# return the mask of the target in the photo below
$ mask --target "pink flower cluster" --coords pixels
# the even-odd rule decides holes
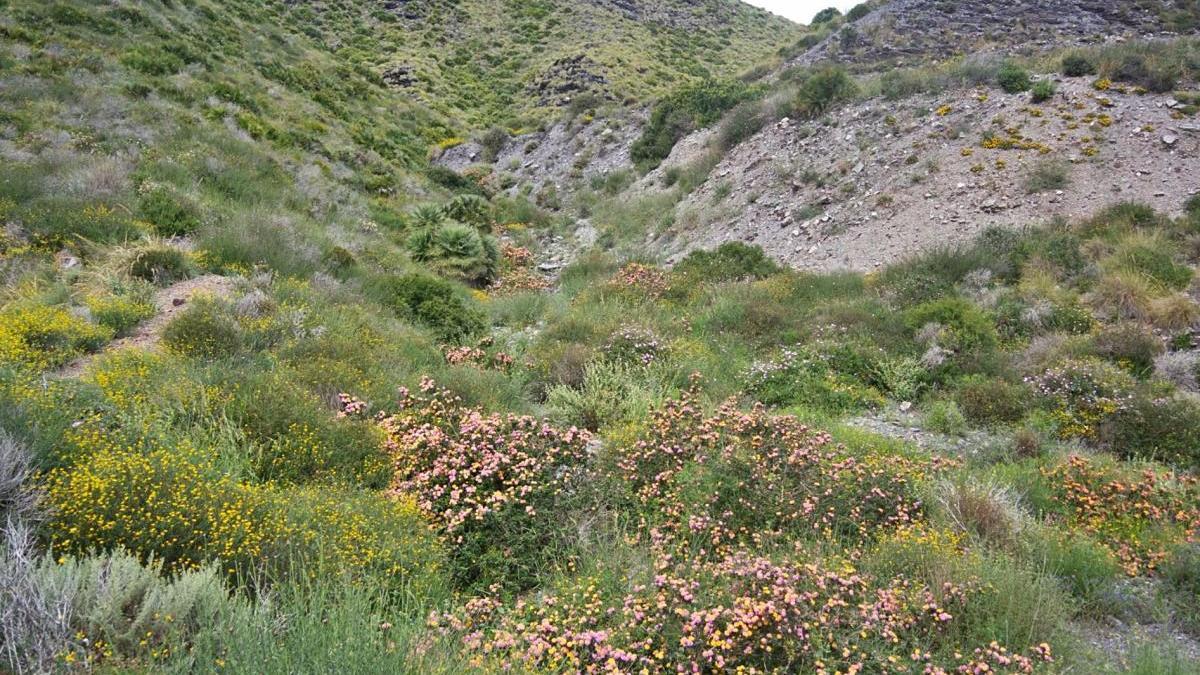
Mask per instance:
[[[634,290],[652,298],[661,297],[667,289],[669,278],[667,272],[659,268],[639,263],[628,263],[622,267],[609,283],[617,288]]]
[[[338,395],[339,409],[336,416],[338,418],[360,417],[365,414],[368,408],[367,403],[347,393],[341,393]]]
[[[547,669],[587,673],[662,672],[691,673],[724,672],[765,673],[781,672],[832,673],[1032,673],[1036,661],[1050,660],[1049,647],[1041,645],[1029,656],[1012,654],[995,644],[940,665],[931,652],[942,644],[958,610],[969,600],[969,590],[947,585],[936,591],[901,580],[880,584],[850,569],[836,571],[808,562],[779,562],[742,552],[718,562],[658,560],[652,582],[635,585],[617,599],[607,599],[596,580],[584,579],[559,594],[519,601],[510,608],[490,600],[469,603],[459,614],[432,614],[430,624],[448,633],[462,634],[467,650],[501,657],[503,667],[517,671]]]
[[[423,379],[418,395],[401,388],[397,413],[378,418],[386,434],[386,446],[394,460],[396,472],[392,488],[397,493],[414,495],[420,508],[428,514],[453,541],[462,542],[461,532],[484,521],[516,511],[533,515],[542,501],[559,493],[581,468],[590,436],[585,430],[555,428],[528,416],[488,414],[465,406],[451,393],[438,389],[430,379]]]
[[[492,368],[506,372],[514,362],[513,357],[503,352],[490,353],[478,347],[464,346],[449,346],[444,348],[444,357],[449,365],[469,365],[478,367],[483,369]]]
[[[741,548],[799,536],[861,540],[878,530],[908,523],[919,517],[921,506],[912,484],[929,468],[902,457],[855,457],[832,445],[828,434],[812,431],[791,416],[772,416],[761,405],[748,412],[738,410],[734,401],[727,402],[710,415],[704,412],[692,391],[652,414],[647,435],[635,444],[616,450],[620,478],[644,508],[647,535],[656,546],[682,545],[693,551],[723,558]]]

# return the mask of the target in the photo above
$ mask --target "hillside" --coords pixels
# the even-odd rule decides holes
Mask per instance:
[[[734,0],[605,0],[565,1],[411,0],[404,2],[363,2],[359,0],[328,0],[282,5],[270,18],[291,25],[302,25],[341,58],[376,71],[397,90],[475,128],[504,123],[519,128],[522,115],[542,116],[583,97],[596,103],[646,102],[694,78],[735,76],[766,59],[799,36],[801,27]]]
[[[1200,670],[1200,39],[1189,33],[1196,3],[876,0],[801,28],[731,0],[0,0],[0,673],[311,673],[599,673],[1189,675]]]
[[[1192,32],[1197,29],[1197,7],[1189,0],[1150,0],[1146,2],[1112,2],[1108,0],[1016,0],[1004,3],[951,0],[893,0],[855,21],[848,21],[817,44],[792,58],[789,65],[812,65],[824,62],[835,62],[869,70],[882,66],[917,65],[932,59],[943,59],[990,52],[1024,54],[1106,42]]]

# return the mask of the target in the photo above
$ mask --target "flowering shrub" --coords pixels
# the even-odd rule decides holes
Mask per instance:
[[[1039,397],[1049,406],[1051,417],[1059,424],[1059,433],[1062,437],[1092,439],[1096,437],[1099,425],[1114,415],[1127,409],[1131,402],[1135,383],[1130,375],[1115,366],[1093,359],[1083,359],[1068,361],[1028,380]]]
[[[746,376],[746,386],[749,393],[768,405],[782,405],[799,404],[834,413],[846,412],[882,404],[884,399],[877,389],[864,381],[878,369],[873,356],[836,348],[825,349],[807,346],[781,349],[776,358],[753,363]]]
[[[323,488],[283,489],[243,484],[221,474],[214,461],[190,446],[125,447],[121,441],[97,429],[83,427],[75,432],[75,444],[85,450],[75,465],[53,469],[46,478],[46,497],[54,515],[49,524],[50,541],[59,553],[78,553],[122,547],[144,558],[152,555],[169,571],[197,568],[218,559],[229,573],[266,568],[281,572],[304,571],[311,575],[333,571],[358,576],[373,574],[397,584],[429,590],[439,584],[442,551],[412,499],[385,499],[373,494]],[[301,565],[291,570],[289,560]]]
[[[486,351],[478,347],[461,346],[457,347],[447,346],[444,350],[444,357],[449,365],[469,365],[485,369],[492,368],[503,371],[511,367],[514,362],[513,357],[503,352],[497,352],[491,355]]]
[[[29,306],[0,310],[0,364],[13,363],[26,365],[41,369],[60,366],[82,353],[96,350],[113,337],[109,328],[96,325],[74,315],[62,307]]]
[[[710,415],[703,413],[692,390],[652,414],[644,439],[616,451],[618,475],[641,510],[647,538],[659,549],[685,543],[694,554],[724,556],[740,548],[795,537],[835,537],[842,541],[864,540],[873,529],[908,523],[921,512],[913,485],[923,474],[922,467],[904,458],[852,457],[832,446],[828,434],[814,432],[789,416],[771,416],[760,406],[748,412],[739,411],[731,400]]]
[[[604,355],[611,360],[622,363],[647,366],[659,359],[665,353],[665,346],[660,339],[652,330],[636,326],[624,326],[613,333],[603,348]]]
[[[555,537],[554,504],[569,488],[582,467],[590,434],[573,428],[561,430],[527,416],[485,414],[465,405],[448,391],[438,390],[431,380],[424,379],[417,394],[402,388],[396,413],[378,418],[387,438],[386,445],[395,462],[395,476],[391,492],[398,496],[413,495],[419,508],[431,518],[455,549],[459,567],[456,571],[461,582],[471,584],[531,582],[537,555]]]
[[[560,669],[585,673],[618,672],[873,673],[1032,672],[1036,663],[1051,660],[1048,646],[1041,645],[1029,656],[1011,653],[995,643],[948,662],[934,654],[973,590],[949,584],[935,590],[900,580],[882,583],[849,568],[834,570],[810,562],[778,562],[745,553],[714,563],[660,561],[651,581],[635,584],[623,596],[607,597],[600,578],[583,577],[554,595],[504,609],[489,601],[473,601],[459,615],[431,617],[436,626],[463,633],[468,650],[501,656],[505,668]]]
[[[622,267],[610,281],[608,285],[614,290],[627,292],[654,299],[661,297],[667,291],[669,280],[667,273],[659,268],[639,263],[628,263]]]
[[[1093,534],[1115,554],[1126,572],[1133,576],[1153,571],[1167,556],[1172,547],[1182,541],[1196,541],[1200,534],[1200,480],[1196,476],[1147,469],[1139,473],[1122,470],[1113,463],[1072,456],[1065,463],[1042,471],[1052,488],[1055,501],[1067,509],[1071,524]]]

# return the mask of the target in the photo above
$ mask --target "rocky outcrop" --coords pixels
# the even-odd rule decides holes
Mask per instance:
[[[1016,51],[1029,52],[1118,39],[1149,36],[1173,31],[1178,27],[1170,20],[1181,4],[1175,0],[1136,2],[1110,0],[894,0],[856,22],[845,25],[818,44],[795,58],[790,65],[811,65],[828,61],[855,64],[914,64],[927,60],[990,51]]]
[[[588,93],[604,98],[611,98],[608,89],[608,80],[604,75],[602,66],[587,56],[577,55],[557,60],[537,76],[525,89],[530,96],[536,97],[542,106],[562,106],[567,105],[580,95]]]
[[[854,269],[867,271],[931,248],[965,242],[989,226],[1018,227],[1046,222],[1054,217],[1079,218],[1120,201],[1139,201],[1167,213],[1179,213],[1188,196],[1200,189],[1200,120],[1186,116],[1172,96],[1095,90],[1087,78],[1061,78],[1055,98],[1034,106],[1026,94],[1011,95],[992,89],[959,90],[894,102],[877,99],[846,107],[824,122],[798,123],[786,119],[770,126],[728,153],[700,187],[677,206],[673,227],[652,246],[674,255],[735,240],[761,245],[770,255],[794,267],[813,270]],[[653,181],[678,165],[674,157],[646,178]],[[1036,171],[1050,176],[1037,181]]]

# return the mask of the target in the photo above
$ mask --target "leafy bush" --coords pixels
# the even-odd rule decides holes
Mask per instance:
[[[1148,458],[1172,464],[1185,469],[1200,469],[1200,404],[1193,398],[1185,396],[1171,396],[1159,397],[1140,395],[1110,419],[1100,430],[1099,439],[1101,443],[1123,457],[1139,459]]]
[[[925,425],[934,431],[945,435],[956,436],[964,435],[967,429],[967,420],[960,408],[954,401],[946,400],[939,400],[931,404],[925,415]]]
[[[242,329],[224,305],[210,298],[198,298],[192,300],[191,304],[168,323],[162,334],[163,343],[172,351],[187,356],[203,358],[222,358],[238,354],[244,346]]]
[[[810,117],[822,114],[834,104],[852,97],[857,92],[857,86],[849,74],[843,68],[829,67],[817,71],[811,75],[801,84],[795,100],[794,108],[797,115]]]
[[[966,300],[954,296],[920,305],[904,312],[904,322],[914,334],[925,342],[926,355],[923,359],[928,367],[944,371],[971,370],[979,368],[994,351],[998,343],[998,337],[993,320],[984,312]]]
[[[761,102],[755,101],[746,101],[734,107],[722,121],[717,134],[717,142],[722,151],[727,152],[760,131],[769,121],[766,113]]]
[[[648,124],[631,149],[631,157],[636,164],[645,170],[654,168],[669,155],[676,142],[692,130],[714,124],[723,113],[736,105],[757,95],[757,90],[739,81],[725,81],[707,80],[686,87],[668,96],[655,105]]]
[[[1052,98],[1056,92],[1056,88],[1053,82],[1047,79],[1042,79],[1033,84],[1031,91],[1031,101],[1034,103],[1042,103]]]
[[[490,127],[480,138],[480,145],[483,149],[483,157],[486,162],[494,162],[508,143],[510,136],[508,131],[499,127]]]
[[[1129,370],[1140,377],[1148,375],[1153,369],[1156,357],[1163,352],[1164,347],[1160,339],[1151,331],[1140,324],[1129,322],[1123,322],[1105,326],[1093,338],[1092,343],[1095,354]]]
[[[601,362],[585,365],[578,386],[556,385],[547,391],[547,404],[553,418],[561,422],[594,431],[635,420],[661,402],[665,395],[664,386],[655,376],[626,364],[610,362]]]
[[[961,381],[955,389],[955,399],[965,418],[973,424],[986,426],[1016,422],[1025,416],[1028,406],[1029,391],[1025,386],[1014,384],[1002,379],[980,376],[972,376]]]
[[[478,195],[457,195],[441,207],[444,218],[473,226],[485,231],[491,229],[494,219],[494,211],[491,204],[485,199]]]
[[[1061,72],[1065,75],[1071,77],[1080,77],[1094,74],[1096,70],[1096,66],[1088,56],[1078,52],[1072,52],[1063,57],[1061,63]]]
[[[997,74],[997,84],[1006,92],[1011,94],[1029,90],[1032,84],[1030,77],[1026,70],[1012,63],[1005,63],[1000,69]]]
[[[1031,381],[1035,393],[1049,408],[1051,417],[1058,424],[1058,432],[1062,437],[1092,439],[1097,437],[1100,427],[1119,413],[1127,411],[1133,398],[1135,383],[1129,374],[1113,365],[1094,359],[1068,360],[1060,366],[1049,369]]]
[[[842,13],[836,7],[830,7],[817,12],[810,23],[815,26],[828,23],[842,16]]]
[[[187,254],[174,246],[148,245],[134,249],[128,260],[125,268],[130,277],[162,285],[170,284],[190,276],[193,266]]]
[[[873,10],[869,3],[863,2],[851,8],[845,15],[847,20],[851,22],[855,22],[869,14]]]
[[[401,389],[397,412],[380,420],[395,461],[396,472],[393,487],[397,494],[413,494],[420,509],[434,521],[453,549],[456,581],[464,588],[483,590],[495,582],[511,589],[523,589],[535,581],[542,557],[561,535],[557,506],[565,491],[579,478],[590,436],[576,429],[555,429],[531,417],[491,414],[463,406],[457,398],[425,379],[418,394]]]
[[[877,370],[873,357],[850,348],[839,354],[839,349],[827,345],[825,350],[806,346],[782,350],[776,359],[754,362],[747,376],[747,391],[758,400],[769,405],[799,405],[831,414],[841,414],[881,405],[884,400],[879,391],[864,381],[864,375]]]
[[[486,315],[465,297],[463,293],[450,282],[421,273],[410,273],[405,275],[378,277],[369,284],[368,291],[376,300],[407,318],[430,328],[444,341],[461,343],[482,332],[486,327]]]
[[[697,250],[690,253],[674,267],[674,272],[678,275],[707,282],[722,282],[752,279],[757,280],[780,273],[783,269],[763,252],[762,248],[756,245],[748,245],[741,242],[732,241],[724,243],[712,250]]]
[[[420,230],[410,236],[408,246],[414,260],[427,263],[433,268],[463,281],[479,285],[486,285],[496,278],[499,268],[499,246],[493,237],[481,234],[476,228],[456,222],[445,222],[435,228]]]
[[[198,228],[201,222],[198,208],[185,198],[162,186],[154,186],[143,193],[138,205],[138,215],[153,225],[157,233],[164,236],[180,236],[190,234]]]

